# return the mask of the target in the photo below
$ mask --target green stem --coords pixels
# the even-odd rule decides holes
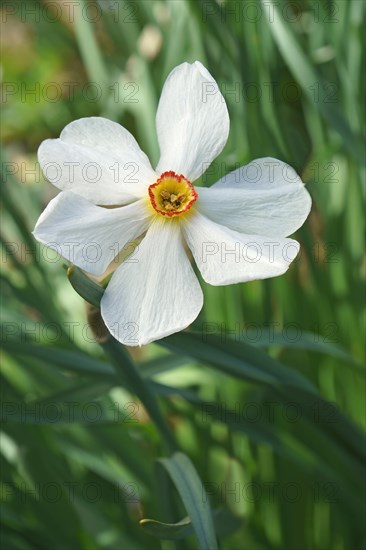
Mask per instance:
[[[104,292],[103,287],[97,284],[86,276],[79,268],[72,266],[67,269],[67,275],[73,287],[90,305],[88,316],[91,326],[98,326],[98,331],[96,332],[97,340],[110,359],[122,384],[130,391],[135,394],[141,400],[151,418],[155,423],[161,434],[164,442],[169,452],[172,453],[179,450],[173,436],[168,427],[158,405],[155,397],[145,382],[132,359],[123,346],[111,336],[100,315],[100,302]]]
[[[111,337],[105,342],[100,344],[109,357],[116,371],[118,376],[125,387],[137,395],[143,404],[151,418],[155,423],[160,432],[167,449],[171,453],[177,451],[177,445],[172,434],[169,429],[160,410],[155,397],[146,384],[133,361],[123,346],[117,341]]]

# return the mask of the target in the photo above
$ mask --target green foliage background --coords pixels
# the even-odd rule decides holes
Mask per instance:
[[[2,313],[2,537],[4,548],[31,549],[48,548],[121,549],[214,547],[202,541],[210,528],[202,485],[209,494],[220,549],[353,550],[364,548],[364,424],[365,402],[363,362],[364,328],[364,166],[362,129],[364,88],[362,39],[365,3],[360,0],[328,2],[217,2],[210,0],[63,2],[3,2],[3,50]],[[128,355],[114,342],[100,347],[86,326],[85,303],[73,289],[60,260],[34,242],[31,231],[40,212],[56,192],[36,168],[36,151],[43,138],[58,137],[64,125],[82,116],[101,115],[119,122],[130,130],[154,163],[159,158],[154,121],[158,99],[166,76],[178,63],[200,59],[218,81],[227,102],[231,120],[230,138],[223,152],[201,180],[207,186],[234,168],[262,156],[274,156],[297,168],[313,197],[312,215],[296,235],[302,246],[300,256],[284,277],[221,288],[204,286],[205,306],[191,334],[176,335]],[[191,484],[195,513],[160,472],[163,464],[168,470],[181,466]],[[174,524],[188,515],[194,520],[195,536],[187,519],[184,529],[137,523],[144,517]],[[181,457],[156,466],[158,458],[170,456],[174,444],[192,460],[200,482]],[[142,404],[154,416],[148,402],[155,395],[164,416],[152,423]],[[90,290],[80,272],[70,277],[80,293],[90,300]],[[165,421],[176,442],[164,447]],[[131,376],[134,361],[143,378]],[[205,338],[208,325],[217,335]],[[203,519],[201,536],[197,527],[197,517]]]

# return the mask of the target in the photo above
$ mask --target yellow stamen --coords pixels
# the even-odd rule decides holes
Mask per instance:
[[[151,203],[156,212],[164,216],[173,217],[187,212],[192,207],[198,196],[192,184],[182,175],[177,175],[173,170],[162,174],[155,184],[149,185],[149,195]]]

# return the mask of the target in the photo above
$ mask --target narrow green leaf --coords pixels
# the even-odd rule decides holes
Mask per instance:
[[[193,527],[190,519],[187,517],[174,524],[169,523],[165,523],[150,519],[144,519],[140,520],[140,524],[143,528],[146,533],[157,538],[171,540],[178,540],[187,537],[193,533]]]
[[[80,374],[95,375],[110,379],[116,377],[113,367],[107,363],[91,357],[83,353],[79,352],[71,351],[56,347],[40,345],[12,340],[1,343],[4,350],[16,356],[27,356],[35,358],[45,362],[50,365],[58,367],[72,372],[76,372]]]
[[[179,540],[193,534],[194,530],[193,525],[189,517],[185,517],[180,521],[173,524],[169,523],[165,523],[150,519],[144,519],[140,520],[140,524],[144,531],[150,535],[161,539],[172,540]],[[236,530],[241,526],[242,522],[241,518],[235,516],[226,509],[221,508],[213,511],[213,515],[217,537],[225,536]]]
[[[268,18],[268,26],[280,51],[283,58],[286,63],[299,83],[304,92],[330,125],[340,134],[344,145],[348,150],[358,161],[363,162],[363,152],[361,147],[362,137],[355,136],[342,112],[331,103],[327,101],[325,83],[310,63],[308,58],[302,50],[291,29],[282,16],[278,2],[272,0],[261,1],[266,5],[263,10]]]
[[[139,363],[139,368],[141,368],[141,372],[144,377],[149,377],[165,372],[172,370],[192,362],[192,361],[189,357],[173,354],[169,354],[158,357]]]
[[[336,343],[325,341],[325,337],[311,332],[301,332],[301,334],[295,329],[292,331],[286,329],[286,334],[279,332],[273,332],[269,330],[262,329],[260,338],[253,342],[253,339],[248,338],[248,344],[257,347],[268,347],[279,346],[285,348],[303,349],[332,356],[346,362],[359,373],[364,373],[364,369],[352,356],[352,355]],[[253,338],[256,339],[256,334],[253,334]]]
[[[179,452],[174,454],[171,458],[163,458],[158,460],[165,468],[177,489],[191,520],[201,550],[218,550],[218,548],[210,505],[202,483],[191,461],[185,454]]]
[[[105,65],[101,50],[97,41],[92,22],[85,16],[86,0],[82,0],[75,5],[75,14],[74,25],[76,37],[80,51],[82,57],[90,80],[92,82],[97,82],[102,88],[104,93],[103,93],[102,97],[105,101],[107,95],[109,78],[108,75],[108,71]]]
[[[166,423],[165,419],[160,410],[154,394],[147,383],[142,377],[137,367],[124,347],[112,337],[104,343],[101,346],[109,357],[116,370],[117,375],[122,383],[139,398],[159,430],[167,447],[173,452],[177,447],[175,440]]]
[[[317,395],[317,391],[307,379],[295,370],[286,367],[259,349],[243,342],[223,341],[216,334],[202,334],[190,332],[181,332],[162,339],[158,343],[172,350],[187,354],[187,349],[193,358],[207,363],[231,375],[255,382],[270,385],[279,385],[298,388]]]
[[[67,268],[67,275],[69,279],[71,284],[76,292],[83,298],[88,302],[96,307],[100,308],[100,302],[103,295],[104,289],[99,285],[84,274],[81,269],[74,266],[70,266],[72,267]]]

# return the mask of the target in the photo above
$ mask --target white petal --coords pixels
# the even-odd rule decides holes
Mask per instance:
[[[59,139],[50,139],[43,142],[38,151],[38,159],[45,176],[50,182],[60,189],[72,191],[83,196],[95,204],[108,205],[114,205],[125,204],[143,196],[147,191],[147,186],[155,182],[158,176],[153,170],[146,155],[142,152],[133,136],[124,128],[118,124],[107,119],[98,117],[91,117],[77,120],[66,126],[62,132]]]
[[[299,245],[295,240],[242,234],[215,223],[197,212],[185,220],[183,227],[183,232],[197,264],[205,281],[212,285],[226,285],[234,283],[263,279],[280,275],[286,272],[291,262],[296,256],[299,250]]]
[[[156,171],[160,173],[171,170],[183,175],[193,182],[203,173],[222,150],[227,140],[229,129],[229,117],[225,101],[214,79],[201,63],[197,62],[193,64],[183,63],[174,69],[167,78],[163,89],[158,108],[156,122],[161,155]]]
[[[225,175],[211,187],[232,188],[244,188],[261,189],[270,188],[274,186],[292,184],[303,184],[300,177],[291,166],[277,159],[270,157],[264,157],[255,160]]]
[[[115,272],[103,296],[101,303],[101,314],[108,328],[114,337],[126,345],[143,345],[184,329],[196,318],[203,305],[202,291],[184,249],[179,224],[172,220],[155,220],[132,258],[122,264]]]
[[[102,275],[118,253],[122,251],[126,245],[146,231],[150,221],[151,215],[142,200],[120,208],[108,209],[97,206],[80,196],[71,192],[62,192],[50,202],[40,217],[33,233],[36,239],[56,251],[62,256],[80,268],[95,275]]]
[[[311,200],[310,196],[304,187],[288,185],[289,186],[280,186],[276,189],[255,191],[249,190],[203,188],[199,190],[199,198],[197,202],[197,207],[200,212],[214,221],[242,233],[262,235],[271,235],[275,237],[284,237],[290,235],[303,225],[310,211],[311,205]]]
[[[214,221],[239,232],[262,235],[271,235],[275,237],[282,237],[290,235],[303,225],[311,209],[311,198],[300,178],[290,166],[276,159],[266,158],[257,160],[229,174],[210,188],[200,188],[197,206],[200,212]]]

